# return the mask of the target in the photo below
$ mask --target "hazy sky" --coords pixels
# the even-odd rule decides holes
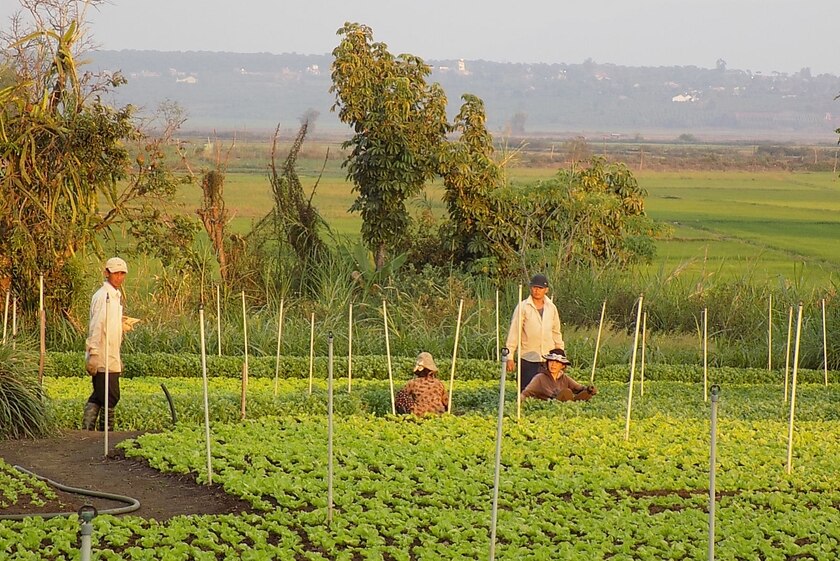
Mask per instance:
[[[372,27],[375,40],[386,43],[393,54],[407,52],[428,60],[465,58],[509,62],[579,63],[590,57],[597,62],[636,66],[694,65],[711,69],[721,57],[730,68],[765,72],[795,72],[807,66],[815,73],[840,74],[837,22],[840,18],[840,0],[588,0],[577,2],[557,0],[482,0],[428,0],[411,3],[397,0],[111,0],[89,15],[94,39],[105,49],[189,50],[318,54],[329,53],[337,44],[336,30],[346,21],[360,22]],[[4,28],[19,3],[15,0],[0,0],[0,19]]]

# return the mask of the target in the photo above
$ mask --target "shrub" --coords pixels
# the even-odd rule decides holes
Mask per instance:
[[[38,355],[26,344],[19,342],[14,346],[4,344],[0,345],[0,439],[34,438],[48,435],[51,431],[52,427],[45,405],[45,395],[38,382]]]

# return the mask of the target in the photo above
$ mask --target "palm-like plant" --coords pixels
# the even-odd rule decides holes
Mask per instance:
[[[52,426],[46,405],[46,396],[38,382],[38,355],[31,344],[18,341],[16,345],[0,344],[0,439],[38,438],[48,435],[52,431]]]

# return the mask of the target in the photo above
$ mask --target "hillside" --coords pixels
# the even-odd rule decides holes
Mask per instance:
[[[673,138],[683,134],[714,138],[754,138],[776,140],[804,140],[831,143],[836,141],[835,129],[840,128],[840,77],[828,74],[813,76],[807,68],[795,74],[774,73],[769,75],[727,68],[723,60],[713,69],[693,67],[628,67],[587,61],[581,64],[521,64],[446,60],[427,62],[434,68],[431,80],[439,82],[448,94],[451,114],[457,111],[462,93],[474,93],[486,101],[489,130],[517,135],[619,135],[626,138]],[[176,101],[188,111],[187,129],[198,131],[232,131],[261,133],[270,131],[279,123],[292,128],[306,111],[318,111],[317,127],[323,132],[344,130],[330,109],[334,98],[329,92],[331,55],[209,53],[205,52],[101,51],[92,53],[89,69],[121,70],[130,82],[115,92],[113,101],[121,105],[131,103],[151,111],[163,100]]]

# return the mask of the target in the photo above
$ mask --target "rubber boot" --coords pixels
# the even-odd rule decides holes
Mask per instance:
[[[97,418],[101,407],[97,404],[91,402],[87,402],[84,409],[82,429],[92,431],[96,429]]]
[[[108,408],[108,431],[113,433],[114,427],[114,420],[115,408]],[[106,409],[102,408],[99,415],[98,430],[100,431],[104,431],[105,423],[105,410]]]

